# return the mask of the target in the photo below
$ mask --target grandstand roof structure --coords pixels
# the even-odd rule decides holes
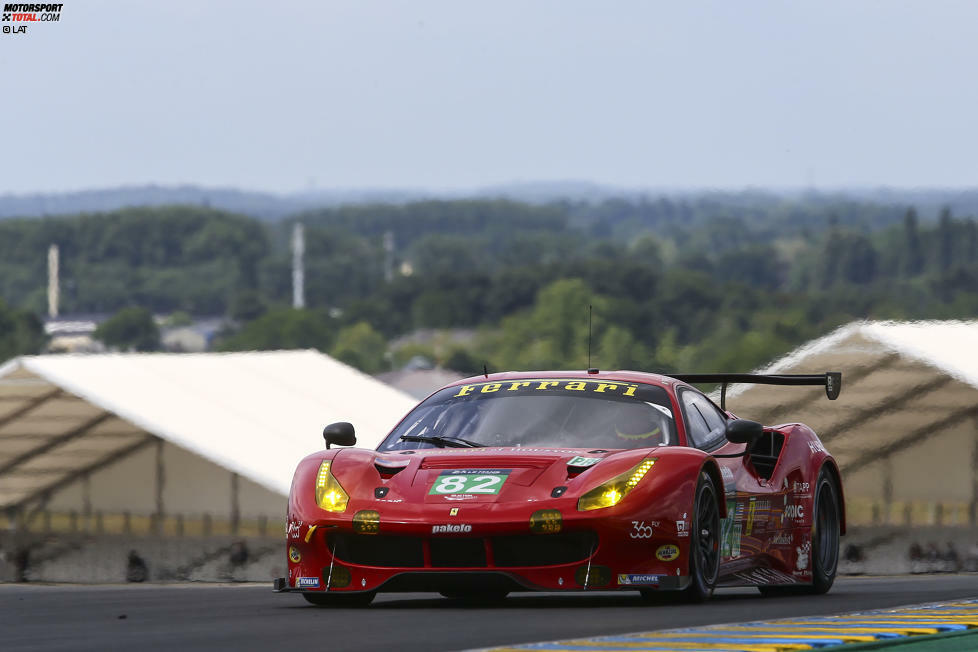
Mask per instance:
[[[842,392],[836,401],[827,401],[823,388],[790,388],[754,385],[731,385],[727,394],[727,408],[742,417],[772,424],[797,421],[811,426],[840,463],[848,494],[870,495],[884,500],[954,500],[971,505],[972,520],[978,503],[978,321],[928,321],[908,322],[864,321],[851,323],[805,345],[757,372],[762,373],[801,373],[842,372]]]
[[[727,407],[739,415],[773,425],[790,418],[812,426],[845,468],[855,468],[917,442],[932,433],[978,416],[978,322],[856,322],[842,327],[789,353],[757,373],[818,373],[826,371],[842,371],[842,392],[835,402],[827,401],[823,389],[776,388],[769,386],[732,385],[727,394]]]
[[[416,402],[410,396],[323,354],[311,351],[178,354],[150,353],[30,356],[18,357],[0,366],[0,508],[21,508],[40,497],[119,461],[158,441],[170,443],[278,494],[287,496],[296,462],[322,446],[321,428],[333,421],[350,421],[357,427],[358,447],[374,447]]]

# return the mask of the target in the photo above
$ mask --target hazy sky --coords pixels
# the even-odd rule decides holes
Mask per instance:
[[[817,1],[745,2],[558,1],[252,2],[158,2],[66,0],[60,23],[31,23],[27,34],[0,34],[0,193],[69,190],[141,183],[214,185],[273,191],[363,187],[458,189],[518,181],[585,180],[628,187],[704,187],[975,186],[978,179],[978,2]]]

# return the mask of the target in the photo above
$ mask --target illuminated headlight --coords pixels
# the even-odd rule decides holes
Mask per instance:
[[[322,462],[316,477],[316,502],[319,507],[330,512],[345,512],[349,498],[348,495],[330,471],[331,461],[327,460]]]
[[[653,466],[655,462],[654,458],[644,460],[628,471],[613,478],[583,495],[578,501],[578,510],[584,511],[609,507],[616,505],[636,487]]]

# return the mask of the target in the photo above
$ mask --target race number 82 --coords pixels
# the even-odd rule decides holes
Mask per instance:
[[[510,471],[506,470],[502,472],[487,472],[472,473],[452,472],[439,474],[428,493],[435,495],[468,494],[484,494],[491,495],[498,494]]]

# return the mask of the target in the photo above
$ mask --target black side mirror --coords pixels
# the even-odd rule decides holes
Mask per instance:
[[[331,445],[352,446],[356,445],[356,439],[354,426],[350,423],[346,422],[338,422],[327,425],[323,431],[323,436],[326,443],[326,448],[329,449]]]
[[[725,435],[728,441],[735,443],[745,443],[751,445],[763,436],[763,425],[757,422],[744,419],[734,419],[727,422],[725,431]]]

